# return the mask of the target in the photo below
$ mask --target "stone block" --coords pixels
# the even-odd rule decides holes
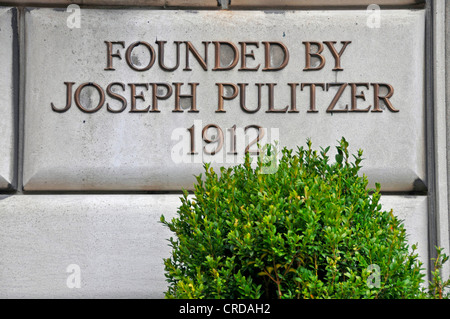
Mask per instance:
[[[18,195],[0,199],[0,266],[2,270],[0,274],[0,298],[163,298],[167,285],[165,281],[163,259],[170,256],[170,248],[167,239],[174,235],[158,221],[162,213],[168,220],[176,216],[177,208],[182,204],[178,195]],[[426,265],[427,255],[427,196],[382,196],[381,202],[385,210],[393,209],[395,215],[404,220],[411,244],[418,243],[420,257]],[[79,274],[79,288],[76,288],[75,274]]]
[[[2,244],[0,250],[0,266],[2,270],[0,276],[0,298],[162,298],[166,286],[164,274],[163,258],[170,257],[170,248],[167,239],[174,235],[158,221],[162,213],[169,219],[174,216],[181,202],[178,195],[154,195],[150,196],[138,195],[30,195],[28,196],[13,196],[0,200],[0,237]],[[80,287],[76,288],[76,277],[79,273]]]
[[[379,181],[383,191],[426,191],[425,148],[424,66],[424,10],[382,10],[381,20],[371,19],[364,10],[314,11],[155,11],[82,9],[77,17],[61,10],[40,8],[26,11],[26,76],[24,162],[24,187],[25,191],[164,190],[191,189],[196,175],[202,172],[203,162],[211,162],[215,168],[242,162],[245,150],[256,151],[256,143],[276,142],[291,148],[304,145],[310,137],[315,147],[333,145],[343,136],[349,141],[352,154],[361,147],[364,151],[363,171],[368,177],[372,187]],[[334,160],[333,148],[329,157]]]
[[[417,244],[417,251],[419,258],[423,263],[423,268],[428,268],[429,263],[428,242],[428,200],[427,196],[394,196],[382,195],[380,199],[383,210],[388,211],[392,209],[395,216],[402,220],[407,232],[407,238],[409,245]],[[427,277],[428,279],[428,274],[425,273]]]
[[[15,182],[14,173],[15,167],[14,163],[15,157],[15,138],[14,136],[15,124],[17,88],[15,84],[18,77],[18,69],[16,64],[18,51],[14,44],[17,39],[17,22],[16,11],[14,8],[0,7],[0,79],[0,168],[0,189],[9,189],[15,187]]]

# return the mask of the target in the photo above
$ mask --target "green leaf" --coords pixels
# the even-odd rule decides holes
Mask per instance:
[[[441,287],[450,284],[448,278],[441,278],[442,266],[449,259],[440,249],[435,262],[436,267],[430,286],[436,288],[430,292],[421,292],[420,288],[424,281],[423,269],[414,248],[410,252],[403,223],[395,217],[395,211],[383,211],[379,202],[381,186],[376,182],[376,192],[367,189],[368,178],[360,173],[362,150],[351,156],[348,142],[344,137],[337,144],[336,163],[330,163],[327,154],[331,146],[320,147],[318,152],[308,138],[306,147],[298,146],[296,151],[286,148],[281,149],[277,170],[271,174],[264,174],[252,165],[249,154],[245,154],[244,163],[214,171],[209,164],[205,163],[203,175],[197,176],[193,194],[183,191],[176,217],[169,222],[162,214],[159,220],[177,236],[167,241],[172,251],[169,258],[164,259],[164,270],[168,285],[166,296],[172,298],[330,298],[397,298],[435,297]],[[375,273],[371,270],[373,265],[379,266],[383,285],[378,289],[370,289],[366,282]],[[276,154],[277,148],[261,147],[266,156]]]

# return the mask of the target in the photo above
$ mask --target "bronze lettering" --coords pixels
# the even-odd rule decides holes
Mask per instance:
[[[262,43],[264,44],[265,50],[265,67],[261,70],[264,71],[275,71],[283,69],[287,66],[289,59],[289,51],[287,47],[281,42],[271,42],[263,41]],[[272,45],[278,46],[282,49],[284,56],[283,62],[278,66],[275,67],[271,66],[270,57],[271,57],[270,50],[270,49]]]
[[[187,129],[190,134],[190,140],[191,148],[190,152],[186,153],[189,155],[195,155],[199,153],[195,151],[195,136],[194,138],[195,130],[195,126],[193,125],[188,129]]]
[[[323,68],[325,64],[325,59],[321,54],[324,48],[323,44],[319,42],[314,42],[304,41],[306,42],[302,42],[305,46],[305,67],[302,71],[312,71],[319,70]],[[313,56],[318,58],[321,61],[319,66],[315,67],[315,68],[311,66],[311,57],[314,57]],[[318,48],[317,52],[313,53],[309,52],[311,51],[311,45],[316,45]]]
[[[202,137],[204,141],[208,144],[218,142],[218,144],[216,148],[212,151],[207,151],[206,146],[203,147],[204,153],[211,155],[215,155],[216,153],[220,151],[223,146],[224,137],[223,132],[221,128],[215,124],[208,124],[203,128],[202,133]],[[217,136],[213,139],[209,139],[206,134],[209,128],[211,128],[211,126],[215,128],[217,132]]]
[[[229,129],[231,133],[230,145],[230,151],[226,153],[232,155],[236,155],[238,154],[236,150],[236,124],[235,124]]]
[[[204,57],[203,59],[190,41],[185,41],[186,47],[186,67],[183,69],[186,71],[190,71],[192,70],[189,65],[189,52],[191,52],[196,59],[204,70],[207,71],[208,57],[208,44],[211,42],[205,41],[201,41],[204,45]]]
[[[351,107],[350,111],[353,112],[368,112],[371,107],[371,105],[364,109],[358,109],[357,106],[357,98],[359,98],[365,101],[366,99],[364,94],[361,90],[361,94],[356,94],[357,92],[357,87],[360,86],[367,87],[365,88],[369,89],[369,83],[349,83],[351,87]]]
[[[152,108],[149,112],[161,112],[158,108],[158,100],[165,100],[169,98],[172,94],[173,90],[171,85],[167,83],[149,83],[152,87],[152,93],[153,91],[152,100]],[[167,91],[166,94],[162,95],[158,95],[158,87],[161,87],[159,86],[165,87]]]
[[[113,68],[112,58],[115,57],[120,58],[118,59],[123,60],[118,49],[116,52],[117,53],[112,53],[112,48],[113,44],[118,44],[122,46],[124,49],[125,45],[124,41],[103,41],[106,43],[107,47],[107,67],[103,70],[107,70],[107,71],[111,70],[115,70],[115,68]]]
[[[158,62],[160,67],[165,71],[171,72],[176,70],[179,66],[180,62],[180,45],[181,41],[174,41],[174,42],[176,46],[176,62],[174,67],[167,67],[164,62],[164,56],[165,52],[164,50],[164,46],[167,41],[156,41],[156,42],[158,46]]]
[[[191,88],[191,94],[180,94],[183,83],[175,82],[173,84],[175,87],[175,106],[174,110],[171,111],[174,112],[185,112],[181,108],[180,102],[180,98],[190,98],[191,100],[191,107],[189,111],[188,112],[196,113],[200,112],[196,109],[196,90],[199,83],[188,83],[188,84]]]
[[[379,105],[379,100],[383,100],[385,105],[389,108],[390,111],[395,112],[399,112],[399,110],[394,108],[392,104],[389,99],[390,98],[391,98],[394,93],[394,89],[391,85],[382,83],[372,83],[371,85],[373,86],[374,90],[374,109],[370,112],[382,112]],[[388,93],[384,96],[380,96],[379,91],[380,86],[388,88]]]
[[[232,70],[237,64],[239,60],[238,48],[237,47],[234,43],[226,41],[213,41],[213,43],[215,47],[215,67],[211,70],[216,71]],[[224,45],[228,46],[232,49],[233,53],[233,61],[227,66],[221,67],[221,60],[220,62],[221,54],[221,46]]]
[[[256,138],[249,143],[245,149],[245,153],[251,152],[250,153],[250,154],[255,155],[259,155],[259,150],[250,152],[250,147],[255,144],[257,143],[264,137],[265,133],[264,128],[258,125],[249,125],[244,128],[244,132],[245,132],[250,128],[254,128],[258,130],[258,134]]]
[[[149,87],[148,83],[131,83],[127,85],[129,85],[131,89],[131,108],[130,113],[147,112],[149,111],[150,105],[149,105],[144,109],[137,109],[136,102],[137,98],[145,102],[145,98],[143,94],[143,90],[138,96],[136,93],[136,87],[140,86],[145,87],[148,91]]]
[[[328,83],[327,82],[326,87],[327,92],[331,86],[340,86],[337,92],[327,109],[326,112],[330,113],[337,112],[348,112],[348,105],[345,106],[345,109],[334,109],[335,106],[338,100],[339,100],[348,84],[346,83]]]
[[[51,103],[51,107],[53,111],[60,113],[66,112],[71,106],[72,102],[72,88],[75,83],[73,82],[64,82],[67,88],[66,89],[66,105],[63,109],[59,109],[54,106],[53,102]]]
[[[274,83],[266,83],[266,84],[268,87],[268,96],[269,96],[268,100],[269,108],[266,112],[267,113],[285,113],[288,109],[290,107],[286,106],[285,108],[281,109],[275,109],[274,104],[274,86],[278,84]]]
[[[303,83],[302,82],[301,87],[302,92],[305,86],[309,86],[310,88],[310,107],[308,111],[306,112],[311,113],[317,113],[318,111],[316,108],[316,87],[321,87],[323,91],[325,88],[325,83]]]
[[[153,65],[155,61],[155,52],[153,48],[149,43],[140,41],[138,41],[133,43],[127,48],[126,53],[126,59],[127,63],[130,67],[131,68],[136,71],[140,71],[140,72],[149,70]],[[133,63],[131,55],[134,48],[138,46],[142,45],[146,47],[149,51],[151,57],[149,62],[147,66],[140,68],[139,68]]]
[[[351,43],[351,41],[341,41],[341,42],[343,45],[341,49],[338,54],[334,46],[334,44],[337,42],[335,41],[324,41],[324,42],[327,46],[332,54],[335,60],[335,68],[333,68],[333,71],[342,71],[343,69],[340,64],[340,59],[347,46],[347,45]]]
[[[239,91],[238,86],[232,83],[215,83],[218,87],[218,107],[216,111],[214,112],[219,113],[224,113],[226,112],[223,107],[224,102],[224,98],[226,100],[230,100],[234,99],[237,95]],[[232,87],[233,89],[233,94],[230,96],[225,96],[224,93],[224,88],[225,86]]]
[[[86,113],[94,113],[98,111],[103,105],[105,100],[105,94],[103,90],[98,84],[90,82],[88,82],[80,85],[75,92],[74,99],[76,104],[80,110]],[[82,89],[87,86],[92,86],[96,88],[100,95],[100,99],[98,105],[93,109],[87,109],[81,104],[80,100],[80,96]]]
[[[255,48],[259,48],[259,43],[257,42],[238,42],[241,46],[241,68],[239,68],[239,71],[256,71],[259,69],[260,65],[259,63],[257,67],[252,68],[248,68],[246,64],[246,59],[249,58],[255,59],[254,51],[252,49],[249,54],[248,52],[247,54],[247,45],[252,45],[257,47]]]
[[[296,108],[296,89],[299,84],[300,83],[288,83],[289,87],[290,85],[291,99],[291,109],[287,112],[290,113],[299,113],[299,112]]]
[[[120,86],[124,92],[125,90],[125,84],[120,82],[112,82],[114,83],[110,83],[107,87],[106,92],[111,98],[118,100],[122,102],[122,106],[121,109],[117,110],[110,108],[109,103],[106,103],[107,110],[112,113],[120,113],[124,111],[127,106],[127,102],[126,98],[112,91],[112,87],[116,85]]]
[[[240,106],[243,111],[247,113],[255,113],[260,110],[261,106],[261,86],[265,85],[262,83],[256,83],[255,85],[259,86],[258,87],[258,101],[257,108],[253,110],[249,110],[246,106],[246,88],[248,85],[248,83],[238,83],[240,90]]]

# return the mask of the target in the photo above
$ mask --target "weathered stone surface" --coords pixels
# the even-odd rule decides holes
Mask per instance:
[[[170,249],[167,239],[174,235],[158,221],[162,213],[169,219],[175,215],[177,208],[181,203],[178,195],[84,195],[32,195],[9,197],[0,201],[0,238],[2,244],[0,248],[0,297],[5,298],[76,298],[80,297],[93,298],[119,298],[124,297],[147,298],[162,298],[166,285],[163,270],[163,258],[170,257]],[[69,276],[74,274],[73,270],[67,271],[67,267],[74,264],[79,266],[81,283],[80,288],[68,288],[67,283]]]
[[[170,249],[167,239],[174,235],[159,222],[160,215],[164,214],[167,220],[176,216],[176,212],[181,203],[178,195],[17,195],[0,200],[0,266],[2,270],[0,274],[0,298],[162,298],[166,287],[163,263],[162,259],[170,256]],[[418,243],[420,257],[425,261],[427,257],[427,196],[408,197],[396,196],[382,196],[382,203],[385,210],[393,209],[395,214],[405,221],[410,243]],[[75,272],[67,267],[74,264],[79,266],[80,288],[68,288],[67,282]]]
[[[423,263],[423,268],[428,268],[429,263],[428,242],[428,217],[427,196],[381,196],[380,202],[384,210],[388,211],[392,209],[394,215],[399,217],[403,222],[407,232],[407,238],[410,245],[417,244],[417,251],[419,258]],[[427,276],[426,272],[423,273]]]
[[[361,147],[364,151],[363,169],[372,185],[378,181],[385,191],[426,190],[424,134],[424,10],[383,10],[379,21],[368,15],[366,11],[291,11],[272,13],[252,11],[207,11],[189,12],[173,11],[97,10],[81,9],[79,29],[66,11],[47,9],[30,9],[26,14],[26,75],[24,163],[24,189],[29,191],[40,190],[170,190],[193,187],[194,175],[202,172],[202,162],[212,161],[216,167],[242,160],[245,148],[256,136],[255,124],[267,129],[262,143],[277,140],[283,146],[294,148],[305,143],[309,136],[317,146],[334,145],[343,136],[349,141],[352,153]],[[204,69],[199,61],[205,57],[203,41],[229,41],[235,44],[239,53],[236,67],[227,71],[215,71],[215,44],[208,43],[208,60]],[[305,41],[320,41],[323,46],[324,68],[317,71],[304,71],[306,66]],[[180,66],[174,71],[161,70],[157,41],[166,41],[164,65],[168,68],[176,65],[176,41],[190,41],[198,51],[199,59],[189,52],[189,68],[186,64],[186,43],[180,43]],[[223,148],[213,156],[204,153],[214,151],[218,144],[202,142],[202,128],[209,124],[215,124],[221,128],[224,138]],[[338,91],[337,83],[367,83],[353,87],[356,104],[352,109],[352,85],[348,84],[333,110],[349,110],[345,112],[326,113]],[[266,67],[264,41],[281,42],[289,49],[289,62],[283,70],[263,71],[267,67],[275,68],[285,61],[286,55],[280,46],[271,44]],[[181,98],[178,107],[175,99],[177,82],[181,83],[181,94],[190,94],[192,86],[187,83],[196,83],[196,112],[191,112],[191,98]],[[386,83],[392,86],[391,106],[376,98],[377,83]],[[323,41],[336,41],[335,49],[338,53],[344,45],[343,41],[351,41],[340,56],[341,71],[333,71],[337,66],[330,47]],[[234,60],[233,50],[228,45],[222,45],[220,67],[225,67]],[[80,86],[78,105],[73,97],[70,109],[65,111],[67,83],[73,83],[72,96]],[[317,87],[315,108],[310,105],[310,87],[307,83],[328,83],[328,90]],[[256,71],[242,71],[241,42],[258,42],[246,45],[246,68],[260,68]],[[214,140],[222,135],[212,126],[205,133],[205,139]],[[131,69],[145,69],[151,62],[148,45],[155,49],[155,62],[147,71],[138,71]],[[232,137],[234,124],[236,128],[236,155],[226,155],[233,150]],[[244,112],[244,107],[251,111],[258,109],[258,88],[261,88],[260,110],[254,113]],[[388,87],[380,85],[378,96],[389,95]],[[164,99],[168,92],[164,86],[149,83],[166,83],[172,90],[170,97]],[[196,156],[190,155],[192,132],[194,136]],[[108,62],[108,45],[106,41],[124,42],[111,44],[111,62]],[[291,87],[296,91],[296,106],[291,105]],[[320,61],[312,55],[311,68],[317,67]],[[158,113],[152,97],[153,91],[161,98],[157,100]],[[219,93],[223,89],[223,109],[219,106]],[[110,95],[106,90],[110,83],[116,83]],[[238,91],[229,85],[220,86],[216,83],[234,83]],[[243,107],[239,102],[245,89],[246,95]],[[101,103],[100,92],[104,92],[105,102]],[[117,94],[127,101],[125,107]],[[131,45],[129,60],[125,55]],[[274,101],[271,109],[271,87]],[[286,108],[286,113],[273,112]],[[131,44],[140,41],[133,50]]]
[[[14,116],[15,105],[14,80],[18,75],[17,70],[13,66],[13,43],[15,35],[15,9],[12,8],[0,7],[0,98],[0,180],[0,189],[10,188],[13,187],[14,179]]]

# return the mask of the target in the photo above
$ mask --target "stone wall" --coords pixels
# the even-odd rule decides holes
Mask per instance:
[[[161,214],[169,218],[176,215],[181,189],[193,189],[194,176],[202,171],[203,162],[212,162],[214,167],[234,165],[242,160],[245,150],[255,152],[256,142],[275,142],[293,148],[305,144],[309,136],[315,146],[335,145],[342,136],[348,139],[352,153],[361,147],[364,151],[363,171],[368,177],[372,188],[376,182],[381,183],[383,209],[391,209],[405,221],[411,243],[419,243],[419,255],[426,265],[435,254],[434,245],[443,246],[449,253],[447,176],[446,49],[446,4],[441,1],[384,0],[371,7],[371,1],[280,1],[276,8],[271,1],[233,1],[223,4],[212,1],[153,0],[149,1],[81,1],[79,6],[69,6],[73,1],[0,1],[0,113],[0,243],[0,298],[162,298],[165,287],[162,259],[170,254],[167,238],[173,235],[158,221]]]

